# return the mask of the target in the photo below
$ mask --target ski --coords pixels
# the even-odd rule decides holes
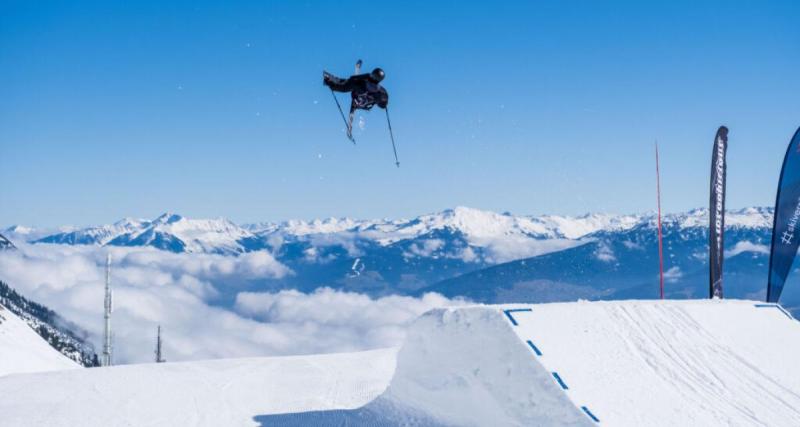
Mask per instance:
[[[351,141],[355,142],[352,135],[355,107],[353,106],[351,100],[351,106],[347,123],[347,136]],[[361,67],[363,63],[362,59],[358,59],[355,65],[354,70],[355,71],[354,75],[359,75],[361,72]]]
[[[331,90],[332,97],[333,97],[347,130],[347,136],[350,141],[354,144],[356,144],[356,142],[352,136],[351,128],[348,124],[348,121],[343,112],[343,110],[339,101],[334,92],[332,88]],[[324,77],[333,77],[329,72],[323,71]],[[352,116],[352,110],[351,113]]]

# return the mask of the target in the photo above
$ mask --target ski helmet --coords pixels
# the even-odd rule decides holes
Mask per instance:
[[[375,68],[370,74],[370,75],[374,80],[378,82],[382,81],[385,77],[385,72],[380,68]]]

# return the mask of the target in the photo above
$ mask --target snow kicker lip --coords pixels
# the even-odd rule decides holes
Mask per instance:
[[[364,407],[352,410],[316,411],[298,414],[263,415],[253,418],[262,425],[310,425],[314,424],[360,426],[466,426],[593,425],[587,413],[574,405],[553,380],[552,374],[530,357],[530,352],[509,327],[508,319],[514,319],[496,308],[471,307],[454,309],[437,309],[424,314],[411,326],[404,344],[399,351],[395,373],[386,391]]]

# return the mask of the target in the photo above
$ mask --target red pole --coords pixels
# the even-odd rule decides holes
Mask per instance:
[[[664,300],[664,293],[663,252],[662,221],[661,223],[661,206],[660,183],[659,158],[657,140],[655,144],[656,162],[657,186],[658,220],[658,238],[659,260],[660,284],[660,299]]]

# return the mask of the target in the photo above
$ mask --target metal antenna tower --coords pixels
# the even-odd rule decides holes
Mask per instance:
[[[161,326],[159,325],[157,329],[157,337],[155,353],[156,357],[155,359],[156,363],[164,363],[166,360],[163,359],[162,354],[162,345],[161,330]]]
[[[112,339],[111,314],[113,310],[112,293],[110,279],[111,259],[111,255],[108,253],[106,260],[105,294],[104,309],[104,338],[102,360],[102,366],[112,366]]]

